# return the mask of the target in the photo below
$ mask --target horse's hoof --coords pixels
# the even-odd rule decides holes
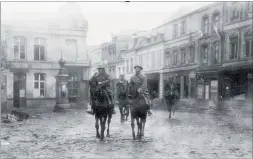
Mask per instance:
[[[100,138],[100,135],[96,135],[96,138]]]
[[[110,134],[107,134],[107,137],[110,137]]]

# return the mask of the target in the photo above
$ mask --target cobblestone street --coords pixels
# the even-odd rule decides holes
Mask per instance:
[[[176,112],[175,117],[171,120],[168,119],[168,113],[164,111],[154,111],[153,116],[147,118],[146,130],[144,139],[140,141],[135,141],[132,139],[130,121],[120,124],[119,112],[113,116],[111,127],[111,137],[107,138],[103,141],[98,140],[95,136],[94,118],[83,110],[73,110],[65,114],[50,113],[42,115],[27,121],[8,124],[2,124],[2,147],[1,158],[94,158],[175,158],[180,157],[187,158],[197,158],[201,157],[212,158],[230,158],[234,157],[241,158],[252,158],[252,117],[236,117],[201,114]]]

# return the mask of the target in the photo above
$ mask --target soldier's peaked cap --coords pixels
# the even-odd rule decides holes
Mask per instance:
[[[135,65],[134,68],[135,70],[138,66],[142,71],[143,69],[144,68],[140,65]]]
[[[105,69],[105,66],[101,65],[96,68],[98,69]]]

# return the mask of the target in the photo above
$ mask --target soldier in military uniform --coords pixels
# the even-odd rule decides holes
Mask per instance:
[[[151,115],[152,115],[152,111],[150,109],[151,105],[151,101],[149,92],[147,86],[147,77],[143,74],[141,72],[143,69],[143,67],[139,65],[135,65],[137,66],[134,66],[135,72],[136,70],[135,75],[132,76],[130,80],[130,85],[134,85],[137,89],[137,91],[140,95],[144,97],[145,101],[148,106],[148,114]]]
[[[96,69],[98,69],[98,73],[95,73],[91,78],[89,82],[90,82],[90,84],[98,83],[96,84],[100,85],[104,85],[101,88],[105,91],[109,98],[109,103],[112,107],[113,105],[112,112],[114,114],[116,114],[114,107],[113,96],[112,91],[110,87],[110,79],[109,75],[105,72],[105,67],[103,66],[101,66]],[[88,113],[94,115],[94,104],[91,104],[91,109],[92,107],[91,111],[88,111]]]
[[[128,82],[129,81],[125,80],[125,76],[122,74],[121,74],[118,81],[116,85],[117,89],[117,100],[122,99],[125,97],[127,98],[128,88]]]

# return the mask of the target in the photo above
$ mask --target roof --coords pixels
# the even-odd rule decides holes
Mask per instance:
[[[214,5],[216,5],[221,2],[195,2],[195,4],[193,5],[188,6],[186,1],[185,3],[187,4],[180,6],[180,7],[177,12],[175,12],[169,16],[167,20],[161,25],[157,26],[159,27],[153,28],[156,29],[161,28],[165,25],[172,22],[180,19],[191,15],[200,11],[202,11]]]

